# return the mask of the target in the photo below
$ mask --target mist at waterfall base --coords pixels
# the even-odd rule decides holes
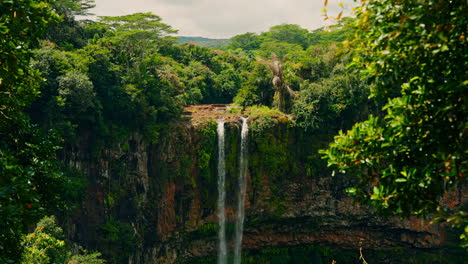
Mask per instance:
[[[245,214],[246,182],[246,178],[248,163],[248,118],[242,117],[241,138],[241,146],[239,156],[238,200],[236,223],[235,224],[234,251],[234,264],[241,264],[242,256],[242,247],[243,229]],[[225,203],[226,196],[225,183],[225,137],[224,120],[218,120],[217,132],[218,138],[218,201],[217,205],[218,215],[218,259],[217,264],[227,264],[227,253],[226,230]]]

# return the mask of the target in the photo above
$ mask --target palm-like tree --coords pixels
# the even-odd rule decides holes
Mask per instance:
[[[272,80],[272,83],[275,89],[274,101],[280,111],[285,112],[285,97],[287,93],[292,96],[295,96],[296,94],[287,84],[283,79],[283,75],[282,66],[276,55],[277,54],[272,54],[272,60],[268,61],[262,58],[258,61],[266,65],[271,69],[274,76]]]

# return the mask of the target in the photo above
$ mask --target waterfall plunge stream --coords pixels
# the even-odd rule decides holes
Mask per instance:
[[[242,118],[241,139],[241,144],[239,162],[239,186],[238,199],[237,216],[235,228],[234,255],[234,264],[240,264],[242,257],[241,253],[243,233],[243,228],[245,213],[246,185],[247,184],[246,177],[248,161],[248,118]],[[217,209],[219,230],[218,231],[218,264],[227,264],[226,224],[225,209],[225,201],[226,197],[225,186],[225,138],[224,121],[218,120],[217,132],[218,136],[218,200]]]
[[[225,200],[226,196],[225,187],[225,142],[224,121],[220,120],[217,127],[218,141],[218,201],[217,205],[219,230],[218,231],[219,246],[218,257],[218,264],[227,264],[227,252],[225,226],[226,219],[225,218]]]
[[[248,163],[248,127],[247,118],[242,117],[241,142],[240,156],[239,169],[239,190],[238,201],[237,216],[235,230],[234,258],[234,264],[240,264],[242,257],[241,253],[243,233],[243,229],[245,213],[245,209],[246,187],[247,183],[246,178]]]

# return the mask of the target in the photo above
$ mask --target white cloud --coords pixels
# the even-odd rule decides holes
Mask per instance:
[[[151,12],[162,17],[164,22],[179,30],[179,36],[199,36],[217,38],[227,38],[247,32],[261,32],[266,31],[272,26],[284,23],[297,24],[308,29],[315,29],[325,25],[329,22],[324,21],[321,12],[323,5],[323,0],[129,0],[95,0],[96,8],[91,11],[99,16],[108,16],[123,15],[138,12]],[[339,12],[338,2],[344,2],[348,13],[355,3],[351,0],[330,0],[328,6],[331,14]]]

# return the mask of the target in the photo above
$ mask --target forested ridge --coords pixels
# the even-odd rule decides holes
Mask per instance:
[[[446,209],[439,202],[442,195],[466,183],[466,85],[466,34],[468,9],[464,0],[450,1],[363,1],[354,18],[338,18],[335,25],[310,31],[293,24],[276,25],[261,33],[246,33],[232,37],[227,45],[214,48],[178,42],[177,30],[164,23],[157,14],[141,13],[111,17],[99,17],[96,21],[75,19],[77,15],[84,17],[95,4],[90,0],[38,1],[34,0],[16,1],[2,0],[0,6],[0,216],[0,263],[104,263],[100,253],[91,253],[83,249],[71,251],[62,230],[49,215],[64,217],[80,204],[87,183],[77,170],[62,163],[59,158],[64,149],[73,148],[86,138],[93,157],[98,158],[106,148],[113,147],[137,133],[150,142],[157,142],[170,123],[181,119],[184,107],[199,104],[233,104],[241,114],[252,110],[269,113],[271,107],[291,116],[296,127],[311,137],[315,136],[328,142],[338,133],[330,147],[311,157],[324,164],[327,160],[335,177],[352,177],[357,184],[347,191],[361,202],[371,204],[379,213],[406,216],[414,215],[448,223],[459,230],[461,245],[466,247],[468,227],[464,208]]]

